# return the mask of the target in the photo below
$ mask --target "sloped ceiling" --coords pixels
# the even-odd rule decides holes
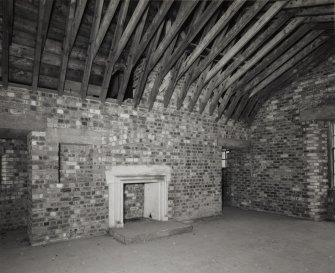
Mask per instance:
[[[159,95],[165,107],[169,106],[216,116],[220,119],[248,120],[262,100],[291,79],[298,71],[324,60],[334,48],[334,0],[254,1],[239,0],[229,1],[202,1],[94,0],[1,0],[1,75],[2,85],[18,84],[29,86],[33,91],[43,87],[61,94],[69,93],[84,97],[97,97],[103,102],[107,99],[116,99],[120,105],[126,99],[131,98],[136,108],[140,103],[151,110]],[[149,76],[154,70],[156,76],[148,93],[145,97],[144,92]]]

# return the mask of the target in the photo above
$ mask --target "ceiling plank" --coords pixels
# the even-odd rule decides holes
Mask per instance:
[[[230,87],[236,82],[259,61],[265,56],[277,45],[284,39],[291,34],[294,29],[301,25],[304,20],[303,18],[294,18],[279,32],[267,43],[249,60],[232,75],[228,78],[219,79],[218,84],[220,84],[221,94],[229,88],[229,92],[232,92],[233,88]],[[215,108],[218,101],[217,99],[212,101],[211,108]],[[224,103],[220,105],[221,110]]]
[[[334,0],[291,0],[286,6],[285,8],[299,8],[312,6],[316,6],[325,5],[334,4]]]
[[[96,0],[94,12],[89,41],[84,69],[81,86],[81,91],[80,91],[82,99],[83,98],[85,98],[87,94],[88,85],[94,57],[94,44],[97,38],[98,33],[101,19],[102,11],[104,0]]]
[[[196,6],[199,0],[194,0],[196,1],[182,1],[178,13],[177,17],[173,23],[173,24],[170,30],[166,35],[155,51],[152,58],[149,67],[150,72],[154,67],[155,67],[159,60],[175,37],[179,32],[180,31],[182,26],[185,22]]]
[[[69,57],[77,35],[82,17],[86,6],[87,0],[79,1],[76,8],[76,0],[71,0],[69,7],[69,15],[67,20],[66,31],[64,40],[63,45],[63,55],[60,68],[60,74],[59,78],[58,91],[59,95],[62,95],[64,91],[64,86],[67,68],[68,62]]]
[[[214,60],[230,42],[234,40],[235,38],[258,13],[264,6],[268,1],[258,1],[246,12],[245,12],[233,27],[226,35],[224,41],[223,39],[222,43],[218,44],[217,47],[213,47],[210,52],[205,58],[194,74],[192,78],[192,82],[210,65],[211,65]],[[186,71],[187,67],[186,65],[184,71]],[[220,58],[224,58],[225,54]],[[183,74],[181,73],[180,77]]]
[[[275,21],[255,39],[234,61],[228,68],[221,72],[215,77],[211,80],[210,85],[208,89],[205,94],[203,102],[200,108],[200,112],[201,114],[204,110],[213,92],[213,90],[217,88],[219,82],[222,78],[226,78],[228,76],[236,69],[247,59],[254,54],[259,47],[263,45],[266,40],[270,37],[284,25],[290,17],[290,15],[286,15],[281,18]],[[213,100],[217,103],[222,94],[222,93],[218,92],[213,96]],[[211,116],[215,108],[213,104],[210,108],[210,114]]]
[[[235,90],[241,90],[243,86],[247,84],[249,81],[253,79],[267,67],[270,65],[278,58],[283,54],[293,45],[298,41],[310,30],[310,26],[308,25],[304,25],[301,27],[280,44],[280,46],[276,48],[272,51],[264,58],[262,60],[255,68],[247,73],[241,80],[234,89]]]
[[[317,38],[324,31],[320,30],[315,30],[317,31],[312,31],[302,38],[300,41],[287,51],[277,60],[270,65],[261,73],[246,85],[243,89],[243,93],[246,93],[256,86],[273,72],[299,52],[307,45]]]
[[[142,38],[134,57],[134,64],[136,64],[144,52],[152,38],[154,37],[158,29],[160,29],[161,32],[163,30],[159,28],[163,25],[163,23],[162,23],[166,15],[174,1],[175,0],[164,0],[158,11],[150,25]]]
[[[257,100],[257,96],[251,98],[250,97],[246,106],[240,115],[237,119],[238,121],[243,120],[249,115],[253,107]]]
[[[176,66],[172,69],[171,74],[171,80],[170,80],[165,92],[164,97],[164,107],[167,108],[168,106],[174,91],[176,86],[176,83],[178,72],[182,63],[185,59],[186,57],[186,53],[184,53],[184,54],[179,60]]]
[[[99,27],[99,30],[96,36],[96,37],[92,50],[93,60],[96,55],[103,41],[107,31],[113,18],[120,1],[121,0],[112,0],[114,1],[110,1],[104,16]]]
[[[127,60],[126,66],[126,70],[124,73],[123,82],[122,80],[121,88],[118,93],[118,97],[117,98],[119,105],[123,102],[124,97],[126,93],[127,88],[132,71],[134,59],[134,54],[142,36],[143,31],[148,12],[149,9],[147,8],[136,30],[129,53]]]
[[[3,23],[2,30],[3,34],[2,41],[2,74],[1,72],[2,78],[2,84],[4,89],[8,89],[9,75],[9,52],[10,40],[12,35],[11,31],[12,29],[11,25],[13,14],[10,10],[14,11],[11,7],[13,4],[13,0],[6,1],[4,0],[2,1],[3,13],[3,17],[2,15]]]
[[[178,60],[180,64],[180,59],[183,54],[192,41],[203,28],[206,24],[215,14],[221,3],[220,1],[215,1],[210,4],[210,6],[203,12],[204,7],[206,2],[202,2],[200,7],[197,11],[197,13],[193,15],[193,19],[191,23],[190,22],[190,27],[188,31],[186,36],[181,43],[174,51],[172,55],[168,60],[163,69],[162,73],[164,78],[166,74],[167,74]],[[166,95],[166,101],[170,96],[170,99],[174,90],[173,86],[176,86],[177,80],[177,75],[174,75],[174,81],[171,88],[170,86],[169,91]],[[177,73],[180,70],[178,69]],[[172,92],[171,95],[169,92]]]
[[[121,37],[124,27],[124,25],[129,6],[130,0],[126,0],[121,3],[121,7],[119,13],[117,23],[112,42],[110,47],[109,54],[106,64],[103,80],[100,96],[100,99],[103,103],[105,100],[107,95],[108,87],[110,83],[110,79],[113,71],[110,71],[110,64],[112,64],[113,65],[116,54],[118,43]]]
[[[274,95],[275,91],[282,90],[292,82],[307,73],[308,73],[308,67],[316,67],[326,59],[334,53],[334,40],[330,40],[318,48],[314,54],[311,54],[298,63],[283,74],[262,90],[256,95],[251,97],[258,101],[258,106],[252,108],[248,114],[242,117],[248,122],[252,120],[255,113],[259,108],[267,99],[270,95]]]
[[[325,36],[321,36],[320,38],[316,40],[306,47],[300,51],[297,55],[293,57],[278,69],[275,71],[268,77],[261,82],[253,89],[251,95],[250,93],[250,97],[254,96],[256,94],[261,90],[271,83],[271,82],[277,78],[293,66],[298,62],[307,56],[312,52],[318,47],[324,43],[324,42],[329,38]]]
[[[238,120],[241,114],[247,105],[248,101],[250,100],[248,96],[246,95],[241,98],[239,103],[235,111],[232,116],[232,119],[237,120]],[[228,118],[229,120],[229,117]]]
[[[53,7],[53,0],[42,0],[39,4],[39,11],[37,20],[38,24],[36,41],[34,59],[33,74],[32,87],[33,91],[37,91],[39,77],[41,58],[47,35],[50,20],[52,7]]]
[[[184,82],[182,84],[181,90],[179,95],[177,99],[177,107],[178,111],[181,108],[185,98],[192,83],[192,76],[195,70],[201,62],[201,58],[198,58],[191,66],[187,71],[186,73]],[[213,17],[210,22],[206,25],[202,34],[200,41],[202,41],[207,34],[215,23],[219,14],[216,15],[218,16],[213,16]],[[220,43],[221,43],[228,29],[227,25],[221,32],[215,40],[213,46],[214,47],[215,47]],[[175,82],[177,82],[179,73],[178,72]]]
[[[194,62],[195,60],[199,58],[201,54],[207,47],[227,25],[234,15],[239,11],[246,1],[234,1],[223,14],[216,24],[212,28],[201,41],[193,51],[184,63],[178,76],[178,79],[180,79],[190,67]],[[233,33],[237,33],[245,24],[246,25],[259,10],[261,8],[265,5],[267,1],[262,1],[257,3],[253,6],[252,10],[248,11],[246,15],[241,18],[240,22],[244,25],[240,27],[241,28],[235,27],[236,31],[232,30],[227,37],[230,40],[225,40],[225,43],[222,45],[217,45],[217,48],[212,48],[211,52],[215,51],[217,54],[213,59],[221,52],[224,47],[228,45],[228,44],[234,37]],[[192,79],[194,80],[205,68],[196,76]],[[207,67],[212,60],[210,60],[208,64],[205,67]]]
[[[152,109],[157,96],[159,92],[159,88],[163,79],[163,73],[160,72],[164,69],[163,68],[167,62],[173,50],[177,40],[178,36],[175,36],[174,40],[172,42],[169,46],[164,55],[162,60],[159,65],[157,75],[155,79],[154,83],[149,96],[148,103],[149,110],[151,110]]]
[[[205,80],[206,83],[216,75],[236,54],[239,51],[266,25],[280,10],[286,3],[286,1],[278,1],[273,4],[256,23],[251,26],[250,28],[240,39],[218,62],[209,72]]]
[[[122,52],[126,46],[141,17],[146,9],[148,4],[149,4],[149,0],[140,0],[137,5],[135,10],[132,15],[124,31],[121,30],[122,36],[116,40],[117,44],[113,51],[113,55],[111,53],[108,59],[106,68],[102,85],[100,98],[103,103],[106,99],[109,85],[114,69],[114,67]],[[119,102],[120,104],[120,99]]]
[[[151,42],[149,45],[146,56],[143,61],[143,71],[140,76],[135,90],[134,103],[134,108],[136,108],[139,104],[144,92],[145,87],[149,73],[150,73],[149,68],[150,57],[151,57],[158,44],[161,33],[163,29],[164,24],[163,21],[160,25],[155,37]]]

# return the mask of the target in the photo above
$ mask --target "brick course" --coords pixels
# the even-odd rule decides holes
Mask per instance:
[[[29,174],[28,197],[28,230],[31,242],[35,244],[99,234],[107,231],[108,221],[108,195],[105,178],[105,170],[115,165],[158,164],[172,166],[172,173],[169,188],[169,217],[184,219],[213,215],[221,212],[221,149],[217,145],[217,137],[239,138],[246,139],[249,131],[243,124],[227,125],[215,122],[215,117],[190,113],[184,110],[178,111],[172,107],[164,109],[157,104],[151,112],[141,105],[137,110],[133,108],[131,100],[126,101],[123,106],[119,106],[112,99],[105,104],[93,99],[83,100],[75,97],[58,95],[39,91],[35,93],[21,88],[10,87],[8,91],[0,91],[0,113],[15,113],[15,115],[30,115],[39,117],[45,121],[45,131],[32,131],[28,138]],[[73,146],[70,151],[69,145],[74,143],[58,142],[54,132],[48,132],[53,128],[62,128],[79,130],[84,133],[93,133],[97,136],[91,144],[89,162],[91,171],[86,175],[87,166],[83,162],[76,171],[77,180],[69,174],[66,178],[66,169],[73,165],[61,165],[65,162],[76,162],[74,154],[81,153]],[[76,198],[73,187],[64,187],[65,183],[89,183],[90,190],[78,186],[82,195],[95,189],[101,192],[92,198],[97,201],[88,213],[96,213],[99,220],[84,216],[82,224],[75,213],[76,209],[66,198]],[[78,174],[79,173],[85,182],[78,182]],[[53,211],[57,208],[62,208],[65,212]],[[74,222],[79,226],[87,227],[82,229],[75,227]],[[65,188],[70,188],[71,192],[64,192]],[[85,173],[85,178],[81,172]]]
[[[27,209],[26,210],[27,188],[27,181],[28,177],[27,166],[27,148],[25,140],[13,139],[0,139],[0,157],[1,161],[0,172],[0,230],[10,230],[27,226],[26,225]]]
[[[319,220],[327,217],[327,210],[334,211],[327,203],[327,192],[329,188],[328,171],[327,136],[328,123],[323,121],[300,121],[300,111],[334,101],[335,97],[335,55],[316,69],[278,93],[265,102],[258,112],[251,126],[251,138],[252,146],[250,152],[242,154],[237,151],[231,153],[228,162],[232,162],[229,171],[231,175],[230,180],[232,205],[263,211],[269,211],[282,214]]]

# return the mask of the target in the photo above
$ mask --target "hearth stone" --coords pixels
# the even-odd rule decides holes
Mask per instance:
[[[181,222],[175,220],[171,220],[163,222],[145,218],[139,221],[135,221],[127,222],[122,229],[118,228],[110,228],[109,233],[113,238],[122,243],[125,244],[139,243],[149,241],[156,239],[175,235],[190,232],[193,230],[193,226],[189,224],[185,224]]]

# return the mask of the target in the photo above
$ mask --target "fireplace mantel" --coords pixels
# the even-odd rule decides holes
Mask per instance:
[[[122,228],[124,224],[123,221],[123,188],[124,184],[135,183],[144,183],[145,187],[145,195],[151,195],[144,198],[147,200],[154,199],[158,199],[155,209],[156,210],[153,214],[153,219],[160,221],[168,221],[168,187],[171,177],[171,169],[169,166],[157,165],[131,165],[129,166],[114,166],[108,171],[106,171],[106,180],[108,185],[109,197],[109,228]]]

